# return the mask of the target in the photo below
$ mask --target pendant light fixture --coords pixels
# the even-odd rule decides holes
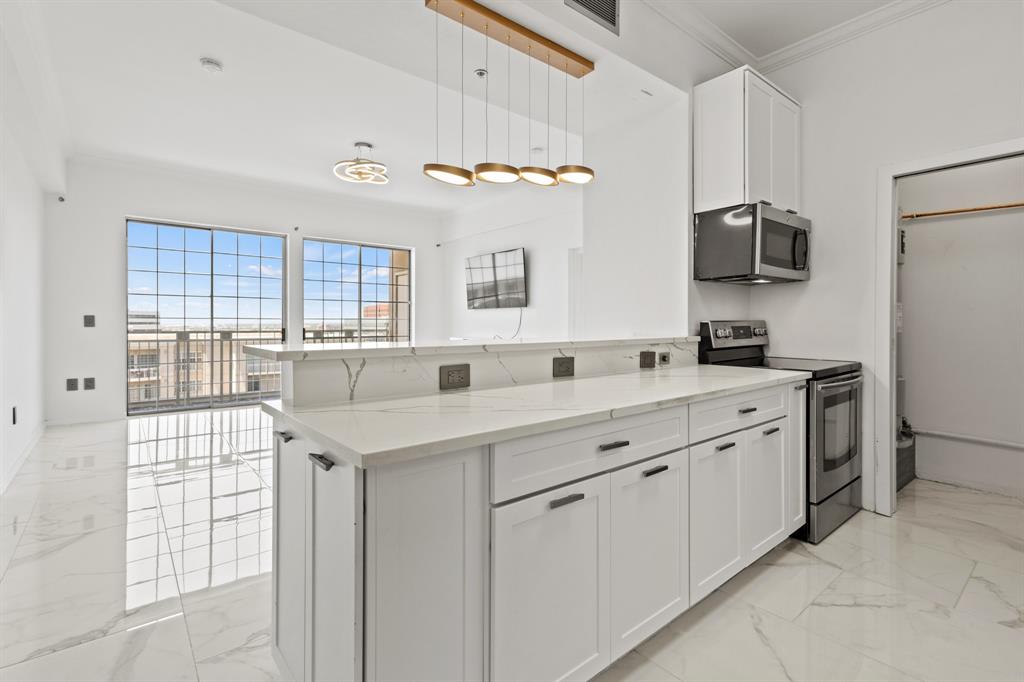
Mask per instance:
[[[499,163],[486,161],[475,165],[474,169],[477,179],[490,183],[503,184],[514,183],[520,179],[520,170],[508,163]],[[486,23],[485,26],[485,159],[490,158],[489,151],[489,82],[491,75],[489,67],[489,42]],[[510,82],[511,78],[510,65],[510,47],[507,51],[508,79],[508,94],[510,97]],[[507,112],[509,112],[510,98],[507,102]],[[506,37],[510,43],[511,39],[510,35]],[[510,134],[510,122],[508,130]],[[510,112],[508,115],[510,121]]]
[[[558,177],[556,173],[548,168],[544,167],[528,165],[520,168],[520,176],[526,181],[539,186],[554,186],[558,184]],[[532,129],[533,125],[532,112],[532,54],[528,54],[528,65],[530,77],[528,79],[528,88],[530,92],[528,124],[529,128],[528,142],[532,154]],[[548,163],[550,163],[550,56],[548,62],[548,90],[547,94],[548,114],[548,138],[547,153]],[[528,51],[532,50],[531,46]]]
[[[334,174],[340,179],[348,182],[381,185],[388,183],[387,168],[385,164],[371,160],[368,156],[373,148],[372,144],[368,142],[355,142],[356,156],[352,159],[340,161],[334,165]],[[362,155],[363,150],[367,156]]]
[[[438,59],[439,45],[437,18],[439,14],[435,13],[435,163],[424,164],[423,171],[427,176],[450,185],[461,186],[475,186],[475,174],[464,167],[464,122],[465,108],[464,85],[465,76],[464,71],[464,42],[465,30],[464,13],[460,12],[461,40],[460,72],[461,78],[461,112],[460,125],[461,165],[457,166],[439,163],[439,135],[438,131],[439,123],[439,63]]]
[[[583,164],[584,155],[585,121],[585,88],[584,79],[580,77],[581,85],[581,116],[580,129],[581,151],[581,163],[571,165],[567,163],[568,136],[568,111],[567,107],[568,91],[567,78],[565,85],[565,129],[566,141],[565,148],[566,156],[565,163],[556,169],[559,181],[574,184],[586,184],[594,180],[594,171]]]

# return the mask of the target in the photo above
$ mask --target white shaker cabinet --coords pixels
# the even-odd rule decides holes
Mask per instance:
[[[272,626],[273,638],[278,650],[279,664],[285,677],[292,680],[305,680],[306,632],[306,489],[309,463],[303,450],[303,441],[284,431],[275,440],[275,450],[273,479],[274,515],[274,565],[273,596],[274,604]]]
[[[614,661],[683,612],[689,606],[688,487],[689,469],[687,451],[680,450],[611,473],[611,656]]]
[[[747,65],[694,87],[694,213],[737,205],[765,201],[782,210],[799,211],[799,163],[800,105]]]
[[[738,572],[743,566],[744,553],[741,536],[743,483],[742,472],[746,440],[742,431],[691,447],[689,452],[690,466],[689,496],[690,512],[690,596],[693,603],[697,602]]]
[[[602,475],[495,508],[492,512],[491,609],[491,679],[496,681],[515,680],[584,680],[594,676],[610,663],[609,640],[609,476]]]
[[[742,523],[741,534],[744,552],[744,565],[749,564],[777,545],[788,535],[786,519],[786,463],[789,431],[786,417],[744,431],[746,447],[742,469],[743,486]]]
[[[801,382],[790,387],[791,393],[789,403],[789,439],[788,456],[786,464],[787,498],[787,532],[793,534],[806,523],[807,499],[807,383]]]

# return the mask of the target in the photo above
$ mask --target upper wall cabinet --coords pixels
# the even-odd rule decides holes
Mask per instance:
[[[799,149],[800,105],[749,67],[745,66],[694,87],[694,209],[696,213],[736,205],[765,201],[780,209],[799,212]]]

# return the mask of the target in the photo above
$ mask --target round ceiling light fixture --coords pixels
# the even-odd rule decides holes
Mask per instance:
[[[334,173],[338,178],[347,182],[381,185],[388,184],[387,168],[385,164],[371,160],[368,153],[373,149],[373,144],[366,142],[355,142],[356,156],[352,159],[340,161],[334,166]],[[366,157],[361,153],[364,149],[366,153]]]
[[[558,173],[546,167],[527,165],[519,169],[521,178],[532,184],[549,187],[559,184]],[[547,162],[550,163],[550,51],[547,60],[547,78],[546,93],[547,115]],[[528,79],[528,89],[530,93],[528,124],[529,128],[528,141],[531,153],[539,149],[532,146],[532,59],[528,59],[529,74]],[[532,46],[528,46],[528,56],[532,58]]]
[[[507,184],[517,182],[520,178],[519,169],[507,163],[485,161],[474,166],[474,173],[477,179],[485,182],[497,184]],[[485,79],[485,96],[484,111],[485,115],[484,138],[485,159],[490,159],[489,143],[489,43],[488,27],[486,23],[484,29],[485,68],[476,70],[476,76]]]
[[[585,86],[581,77],[580,93],[581,104],[580,109],[581,115],[580,130],[581,152],[581,164],[568,164],[567,159],[569,127],[567,102],[568,98],[568,83],[566,78],[565,87],[565,135],[566,139],[565,146],[565,159],[563,165],[559,166],[556,170],[559,181],[571,184],[586,184],[592,181],[595,175],[593,169],[583,165],[584,147]]]
[[[435,163],[423,163],[423,173],[431,178],[450,185],[463,187],[474,186],[476,178],[474,172],[464,168],[465,134],[464,122],[465,114],[465,97],[464,92],[465,70],[465,48],[464,13],[460,13],[461,35],[460,77],[461,81],[460,143],[461,165],[444,164],[439,162],[439,57],[438,18],[440,14],[439,8],[435,8]]]

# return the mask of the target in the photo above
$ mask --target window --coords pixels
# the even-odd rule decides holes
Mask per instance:
[[[304,244],[304,341],[316,343],[330,343],[364,341],[409,341],[411,325],[411,254],[409,250],[321,240],[305,239]]]
[[[284,236],[128,220],[127,227],[128,413],[252,403],[280,393],[280,375],[277,363],[261,360],[260,379],[253,388],[241,346],[282,341],[284,288]]]

